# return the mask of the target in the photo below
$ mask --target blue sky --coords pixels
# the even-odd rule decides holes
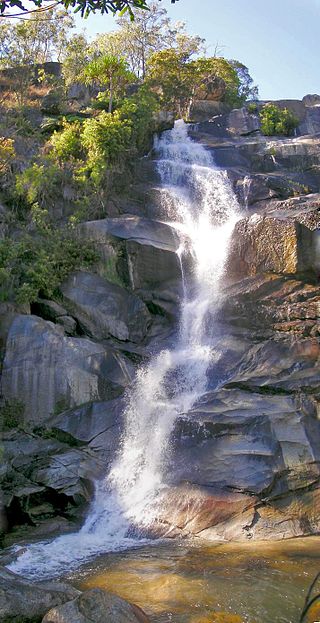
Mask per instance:
[[[185,20],[188,32],[198,34],[206,39],[209,55],[218,43],[225,58],[235,58],[247,65],[253,78],[258,85],[261,99],[300,99],[307,93],[320,93],[320,0],[180,0],[172,5],[169,0],[162,0],[159,4],[166,9],[173,20]],[[98,33],[114,30],[117,24],[112,16],[102,16],[97,14],[85,20],[77,17],[78,30],[85,27],[88,35],[93,36]]]

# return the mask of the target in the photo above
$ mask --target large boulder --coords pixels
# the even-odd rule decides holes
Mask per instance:
[[[78,271],[71,274],[61,287],[64,303],[75,317],[86,334],[98,340],[106,339],[111,336],[123,341],[141,342],[146,336],[151,320],[150,315],[145,305],[138,297],[116,284],[110,282],[97,275],[86,272]]]
[[[146,302],[170,312],[175,309],[179,298],[181,279],[181,266],[177,252],[180,245],[180,239],[176,229],[163,222],[130,215],[126,215],[121,217],[105,219],[83,223],[80,227],[81,235],[93,242],[102,259],[98,268],[101,275],[112,281],[119,281],[139,294],[141,294]]]
[[[91,500],[95,481],[104,476],[118,449],[123,426],[123,415],[124,405],[122,399],[89,404],[62,413],[54,417],[44,425],[34,430],[32,435],[21,431],[11,431],[3,434],[2,449],[2,467],[0,473],[3,505],[8,528],[26,524],[37,527],[58,515],[78,520],[87,503]]]
[[[137,606],[132,604],[113,594],[98,588],[94,588],[84,592],[73,600],[61,606],[56,607],[49,611],[43,619],[43,623],[141,623],[148,623],[149,620],[146,614]]]
[[[259,117],[248,112],[247,108],[244,107],[239,109],[235,109],[230,112],[228,116],[226,125],[227,127],[227,131],[233,135],[239,135],[241,136],[250,134],[259,131],[260,125]]]
[[[250,218],[242,219],[236,224],[231,241],[229,256],[227,262],[227,274],[230,279],[239,279],[265,272],[288,274],[302,273],[315,268],[315,262],[313,234],[307,227],[297,222],[265,217],[254,213]]]
[[[106,347],[83,338],[70,338],[65,336],[63,328],[34,316],[16,315],[10,327],[7,339],[3,367],[1,387],[3,395],[7,402],[16,401],[23,405],[25,419],[34,423],[44,422],[54,413],[94,400],[104,400],[121,394],[132,378],[133,372],[132,366],[124,356]]]
[[[39,623],[48,610],[59,606],[76,598],[80,595],[79,591],[68,585],[57,581],[38,584],[34,584],[27,581],[6,569],[0,569],[0,620],[6,623]]]

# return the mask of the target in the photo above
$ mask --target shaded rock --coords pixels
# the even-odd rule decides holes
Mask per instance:
[[[113,594],[98,588],[95,588],[84,592],[77,598],[61,606],[56,607],[49,611],[43,619],[43,623],[106,623],[106,621],[113,623],[148,623],[149,619],[140,608],[127,602],[121,598]]]
[[[8,400],[20,400],[24,405],[25,419],[37,423],[43,422],[55,412],[94,400],[102,400],[119,395],[130,381],[133,373],[132,366],[124,356],[86,339],[64,337],[63,328],[34,316],[17,315],[14,319],[9,329],[3,366],[2,383],[1,387],[4,398]]]
[[[226,127],[227,131],[234,135],[239,135],[241,136],[250,134],[256,132],[260,130],[260,123],[258,115],[249,114],[246,108],[244,107],[240,109],[235,109],[230,112],[226,123]]]
[[[57,581],[53,582],[47,582],[35,585],[27,581],[13,573],[5,569],[0,569],[0,619],[8,623],[29,623],[33,623],[40,622],[47,611],[52,608],[59,606],[75,598],[80,594],[79,591],[68,585]]]
[[[122,417],[125,405],[123,400],[121,398],[113,400],[97,403],[91,403],[72,410],[67,411],[55,417],[48,422],[47,426],[57,438],[72,443],[88,444],[90,448],[97,450],[105,456],[105,460],[108,461],[115,455],[122,430],[123,422]]]
[[[141,342],[146,336],[151,320],[150,315],[145,305],[138,297],[117,285],[109,282],[97,275],[79,271],[71,274],[61,287],[65,304],[76,318],[86,334],[99,340],[105,339],[111,336],[123,341]]]
[[[131,215],[121,217],[88,222],[81,225],[80,232],[88,239],[93,241],[101,257],[100,268],[100,273],[107,277],[110,270],[126,285],[139,294],[143,292],[143,299],[147,302],[156,298],[161,308],[161,299],[165,300],[162,308],[166,312],[168,300],[175,309],[181,285],[181,267],[179,259],[176,253],[180,245],[180,240],[175,228],[162,222]],[[164,291],[164,295],[158,294]]]
[[[237,279],[265,272],[292,274],[314,269],[315,261],[312,232],[306,227],[296,222],[288,222],[283,220],[264,217],[255,214],[248,218],[238,221],[235,227],[231,242],[229,256],[227,262],[227,274],[230,279]]]
[[[229,108],[223,102],[204,99],[195,99],[192,103],[189,115],[193,122],[202,122],[208,120],[208,119],[213,120],[216,116],[220,117]],[[225,132],[223,128],[223,136]]]
[[[68,315],[68,313],[66,309],[56,302],[54,301],[43,299],[37,299],[39,300],[31,304],[31,312],[36,315],[38,315],[44,319],[49,320],[61,325],[64,329],[67,334],[72,336],[76,335],[77,329],[77,323],[75,319]]]
[[[298,334],[302,336],[317,336],[319,329],[320,286],[292,278],[273,275],[258,275],[239,282],[226,290],[226,298],[220,315],[235,327],[248,328],[252,336],[256,334],[260,337],[271,337],[274,331]]]

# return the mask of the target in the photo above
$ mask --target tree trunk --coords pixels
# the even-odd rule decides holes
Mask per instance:
[[[109,89],[109,103],[108,112],[110,113],[112,112],[113,96],[113,83],[112,76],[110,76]]]

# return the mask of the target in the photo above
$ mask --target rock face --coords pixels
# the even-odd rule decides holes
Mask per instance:
[[[123,341],[141,342],[147,334],[148,327],[151,322],[151,317],[144,303],[137,297],[118,285],[111,283],[96,275],[79,271],[70,275],[68,279],[61,288],[65,304],[77,319],[86,334],[98,340],[102,340],[112,336]]]
[[[0,569],[0,620],[9,623],[33,623],[40,622],[45,614],[48,610],[76,598],[81,593],[67,584],[57,582],[48,582],[35,585],[20,578],[6,569]]]
[[[290,103],[300,117],[299,136],[292,138],[259,136],[257,116],[244,109],[228,112],[217,101],[205,99],[197,101],[207,119],[190,132],[212,152],[216,164],[226,168],[244,212],[236,225],[231,241],[220,312],[214,318],[219,330],[221,359],[208,370],[208,389],[195,405],[176,422],[164,475],[168,486],[163,492],[158,521],[152,528],[152,534],[186,535],[191,534],[217,539],[281,538],[320,532],[320,481],[319,378],[320,254],[320,138],[315,134],[302,136],[303,130],[318,131],[319,96],[309,96],[302,102]],[[76,272],[63,284],[60,302],[40,300],[18,315],[16,307],[2,304],[3,316],[0,323],[0,344],[3,355],[2,395],[6,430],[3,435],[2,497],[9,529],[20,524],[36,527],[44,521],[77,521],[91,499],[94,480],[104,475],[117,451],[121,437],[126,398],[122,395],[134,376],[134,365],[148,358],[149,353],[162,347],[160,328],[170,344],[178,314],[181,289],[181,267],[177,251],[182,240],[174,227],[162,222],[156,199],[164,191],[154,188],[159,182],[151,160],[140,162],[141,178],[134,205],[115,206],[115,217],[84,223],[78,227],[78,235],[92,242],[100,257],[95,273]],[[45,621],[100,620],[100,611],[109,612],[108,598],[100,593],[77,599],[48,613]],[[10,427],[16,416],[22,405],[24,413],[19,430]],[[130,609],[125,616],[116,604],[116,618],[133,615]],[[151,196],[155,207],[148,209]]]
[[[315,268],[315,255],[313,251],[313,236],[311,231],[303,225],[297,222],[288,222],[284,220],[268,218],[254,214],[249,218],[238,221],[233,234],[227,266],[228,279],[237,279],[265,272],[289,274],[301,273]]]
[[[45,421],[54,412],[95,400],[103,400],[121,394],[132,377],[132,366],[122,355],[87,339],[65,337],[63,328],[34,316],[16,315],[8,332],[2,375],[2,394],[7,401],[18,400],[23,406],[25,419],[37,423]]]
[[[111,623],[148,623],[149,619],[140,608],[127,602],[119,597],[113,594],[97,588],[86,591],[74,600],[54,608],[48,612],[43,619],[43,623],[104,623],[107,621]]]
[[[93,242],[101,257],[100,274],[107,277],[112,273],[113,278],[117,278],[134,292],[140,295],[147,304],[158,305],[164,312],[177,313],[177,303],[179,299],[181,283],[181,266],[176,252],[180,245],[180,239],[175,229],[169,225],[158,221],[130,215],[121,217],[105,219],[84,223],[81,227],[81,234]]]

